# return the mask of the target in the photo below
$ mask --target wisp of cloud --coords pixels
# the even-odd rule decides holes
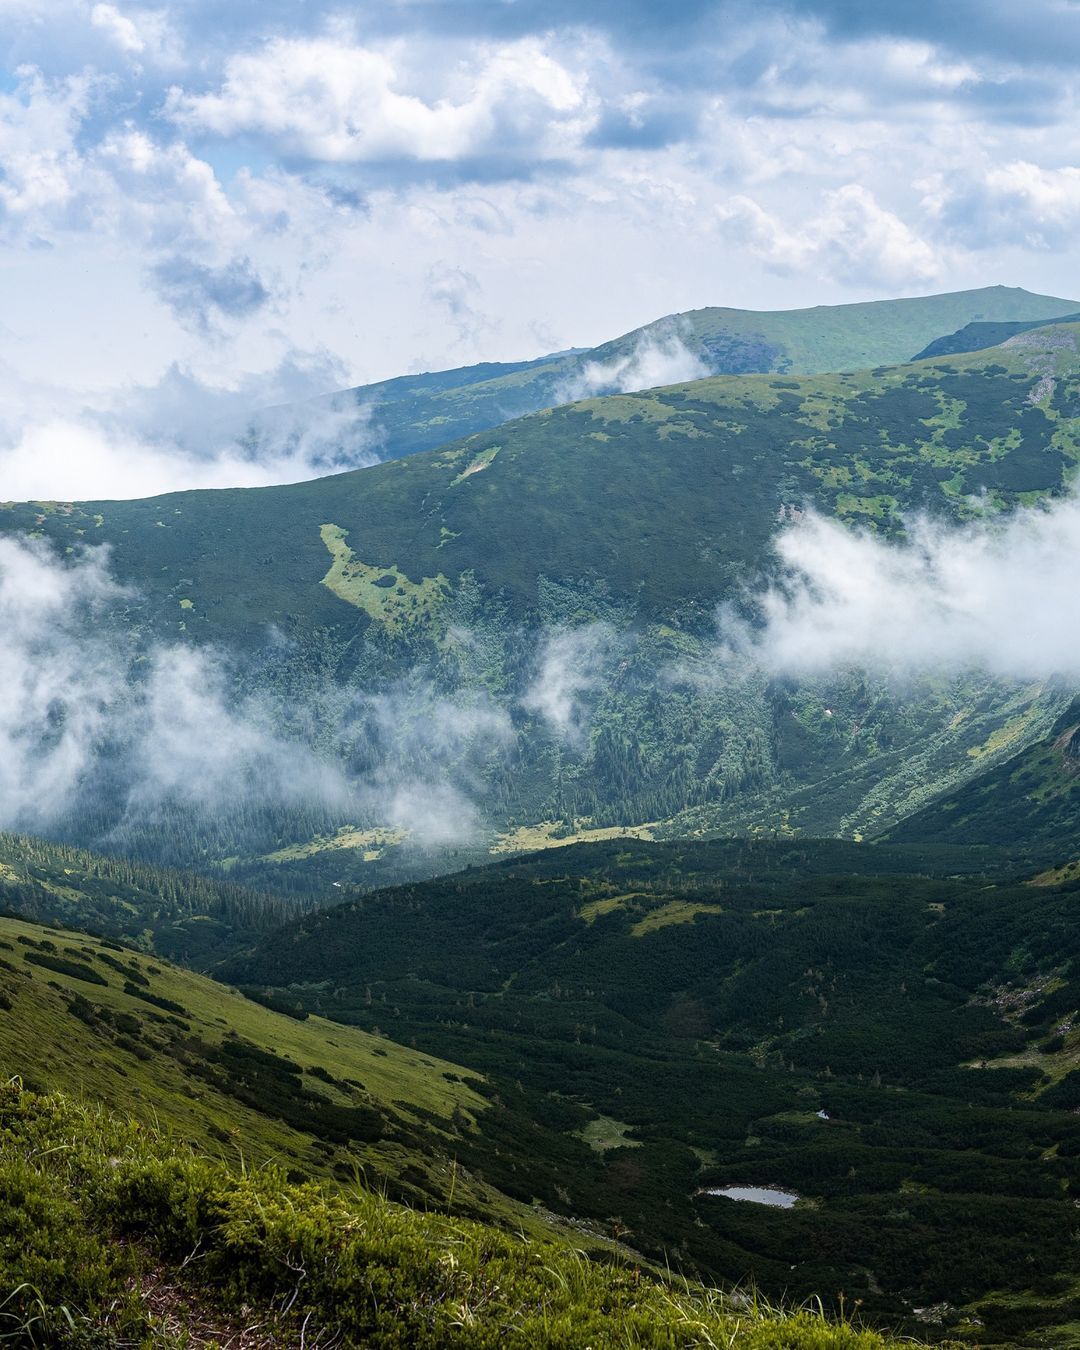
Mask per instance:
[[[484,769],[505,753],[513,737],[509,715],[481,691],[439,691],[419,677],[375,689],[315,682],[300,701],[265,682],[250,682],[237,658],[224,651],[163,642],[141,643],[135,630],[110,623],[111,616],[138,599],[109,575],[107,550],[90,549],[74,559],[59,559],[43,542],[0,538],[0,621],[6,638],[0,649],[0,828],[53,832],[126,850],[168,820],[224,838],[245,819],[302,817],[322,828],[334,821],[399,826],[418,847],[470,840],[482,821],[475,801]]]
[[[603,622],[595,622],[577,627],[561,627],[546,632],[539,645],[535,675],[521,699],[523,708],[538,715],[547,728],[560,740],[572,747],[582,747],[587,736],[591,712],[590,696],[603,687],[608,667],[613,657],[621,653],[624,643],[611,625]]]
[[[569,402],[616,393],[627,393],[700,379],[711,373],[706,365],[687,345],[682,334],[674,327],[667,328],[655,324],[651,330],[641,336],[629,352],[614,357],[609,361],[588,361],[556,389],[556,402]]]
[[[1080,500],[1074,497],[1043,507],[1021,508],[1006,517],[956,526],[921,519],[911,523],[905,539],[896,543],[809,512],[780,535],[776,547],[785,575],[757,598],[764,624],[754,631],[730,619],[725,626],[727,647],[748,654],[767,669],[800,675],[853,665],[908,674],[936,670],[981,669],[995,676],[1020,679],[1080,675],[1080,626],[1075,621],[1077,576],[1080,572]]]

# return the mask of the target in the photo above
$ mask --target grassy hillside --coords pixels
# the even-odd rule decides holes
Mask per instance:
[[[732,1345],[875,1349],[886,1342],[809,1315],[774,1316],[683,1283],[667,1288],[631,1264],[621,1273],[588,1260],[632,1259],[612,1241],[632,1235],[605,1214],[561,1206],[561,1221],[544,1199],[556,1174],[555,1200],[595,1165],[594,1138],[576,1134],[578,1109],[518,1083],[510,1110],[502,1102],[508,1087],[425,1051],[308,1013],[295,997],[247,996],[117,942],[0,917],[0,1078],[16,1080],[0,1099],[0,1332],[21,1344],[128,1345],[151,1330],[154,1344],[206,1344],[258,1323],[259,1336],[243,1344],[486,1345],[574,1345],[596,1318],[594,1345],[706,1346],[720,1332]],[[386,1197],[445,1214],[466,1215],[519,1235],[394,1208]],[[513,1195],[479,1175],[476,1164],[489,1155]],[[369,1003],[388,1023],[401,1013],[372,990]],[[334,1183],[330,1193],[302,1185],[312,1177]],[[73,877],[67,912],[77,913],[78,879]],[[499,1119],[483,1134],[479,1122],[490,1114]],[[61,1090],[68,1099],[33,1095]],[[99,1101],[120,1116],[101,1115]]]
[[[896,1326],[941,1328],[983,1344],[1080,1345],[1080,1267],[1071,1238],[1080,1186],[1080,1131],[1067,1070],[1080,1061],[1080,954],[1075,925],[1075,884],[1022,885],[1015,865],[990,852],[821,843],[653,844],[625,840],[573,847],[359,898],[273,934],[229,972],[351,1025],[372,1025],[484,1072],[499,1101],[478,1119],[477,1150],[461,1152],[471,1169],[511,1195],[538,1197],[553,1210],[604,1218],[648,1253],[668,1252],[714,1279],[749,1271],[766,1291],[862,1299],[866,1314]],[[793,1210],[728,1200],[708,1192],[731,1186],[779,1187],[800,1197]],[[589,1147],[570,1155],[533,1129],[538,1121]],[[523,1179],[518,1151],[525,1142],[529,1163]]]
[[[9,1086],[0,1091],[0,1192],[20,1208],[6,1211],[0,1237],[0,1326],[5,1339],[19,1345],[155,1346],[366,1347],[431,1350],[453,1347],[573,1350],[580,1346],[699,1350],[723,1344],[736,1350],[884,1350],[899,1343],[807,1312],[775,1313],[743,1296],[729,1297],[677,1280],[661,1281],[635,1267],[592,1263],[567,1243],[527,1241],[476,1224],[398,1209],[360,1188],[347,1196],[290,1184],[277,1170],[237,1174],[119,1119],[59,1097],[38,1097]]]
[[[784,311],[759,312],[713,307],[670,316],[596,347],[503,366],[485,365],[391,380],[350,390],[322,402],[335,412],[351,403],[364,410],[366,433],[385,459],[428,449],[572,399],[585,382],[601,391],[605,376],[616,387],[618,365],[644,347],[681,348],[697,359],[708,374],[782,373],[805,374],[858,369],[907,361],[934,339],[975,321],[1003,323],[1049,319],[1076,312],[1077,304],[1004,286],[928,297]]]
[[[899,300],[867,302],[789,311],[754,312],[719,309],[696,310],[687,316],[696,335],[706,343],[728,335],[759,335],[779,349],[775,364],[764,369],[791,374],[814,374],[832,371],[847,371],[908,361],[934,336],[953,331],[969,322],[1056,318],[1076,311],[1077,306],[1057,298],[1034,295],[1019,288],[997,286],[970,291]],[[763,367],[742,366],[747,371]]]
[[[350,1183],[358,1175],[421,1203],[442,1202],[456,1184],[460,1204],[509,1217],[511,1207],[485,1188],[477,1190],[467,1176],[453,1177],[457,1136],[470,1130],[489,1102],[475,1091],[479,1078],[454,1065],[370,1034],[303,1015],[287,1000],[281,1013],[208,979],[103,939],[0,917],[0,1076],[18,1078],[40,1090],[59,1090],[118,1108],[212,1155],[258,1167],[272,1161],[300,1176],[333,1176]]]

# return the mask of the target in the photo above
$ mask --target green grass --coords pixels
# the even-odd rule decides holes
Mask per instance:
[[[663,903],[658,907],[652,909],[631,927],[630,932],[633,937],[640,937],[674,924],[692,924],[699,915],[715,915],[724,913],[720,905],[677,899]]]
[[[437,618],[440,603],[448,593],[449,583],[441,574],[433,578],[425,577],[415,583],[394,566],[369,566],[356,557],[346,541],[348,532],[333,524],[324,524],[319,532],[333,560],[322,583],[343,601],[362,610],[373,620],[392,632],[415,626],[431,625]]]
[[[633,1126],[627,1123],[605,1116],[599,1116],[585,1125],[580,1132],[580,1136],[595,1151],[603,1153],[610,1149],[634,1148],[641,1146],[641,1142],[627,1137]]]
[[[0,1010],[0,1073],[112,1105],[201,1148],[258,1166],[272,1160],[304,1174],[351,1176],[357,1167],[394,1180],[404,1173],[421,1190],[443,1196],[453,1184],[451,1158],[461,1131],[470,1131],[489,1103],[469,1085],[480,1077],[453,1064],[374,1035],[309,1016],[302,1020],[269,1010],[228,987],[146,955],[104,944],[95,938],[4,918],[0,920],[0,988],[9,1007]],[[297,1109],[280,1118],[275,1091],[233,1081],[213,1056],[232,1044],[255,1047],[299,1067]],[[323,1135],[309,1105],[319,1103],[366,1112],[377,1126],[361,1144]],[[460,1199],[473,1199],[468,1181],[462,1181]],[[494,1211],[501,1200],[485,1191]]]
[[[23,1346],[191,1344],[182,1336],[168,1337],[159,1292],[167,1284],[170,1309],[220,1335],[243,1320],[263,1326],[258,1345],[295,1346],[534,1348],[626,1347],[770,1350],[882,1350],[895,1342],[804,1310],[785,1314],[747,1297],[732,1298],[682,1281],[658,1279],[635,1267],[592,1261],[568,1244],[523,1240],[480,1225],[402,1210],[358,1186],[349,1195],[291,1183],[272,1167],[239,1173],[117,1117],[58,1096],[39,1097],[13,1084],[0,1090],[0,1331]]]

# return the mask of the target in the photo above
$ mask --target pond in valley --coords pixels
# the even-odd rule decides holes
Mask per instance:
[[[701,1194],[741,1201],[746,1201],[784,1209],[792,1208],[800,1197],[795,1193],[779,1189],[748,1186],[729,1186],[720,1188],[706,1188]]]

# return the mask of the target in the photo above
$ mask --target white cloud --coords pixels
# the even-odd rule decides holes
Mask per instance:
[[[1074,621],[1076,577],[1080,568],[1080,502],[1073,498],[1044,508],[1022,508],[1006,519],[955,527],[923,521],[914,522],[904,543],[891,542],[810,513],[780,535],[776,547],[786,575],[759,598],[765,626],[754,633],[728,622],[728,640],[771,670],[805,673],[856,666],[904,673],[975,668],[1003,677],[1080,676],[1080,631]]]
[[[591,718],[591,696],[602,687],[605,671],[614,656],[621,648],[620,639],[611,626],[605,623],[593,623],[575,628],[559,628],[546,634],[539,645],[535,678],[520,700],[524,708],[538,714],[556,736],[570,744],[581,747],[586,738]]]
[[[710,372],[705,363],[689,349],[681,333],[672,325],[656,324],[638,338],[631,350],[605,361],[587,361],[555,391],[556,402],[570,402],[612,393],[631,392],[704,378]]]
[[[275,694],[236,658],[220,651],[166,643],[142,645],[128,626],[118,632],[110,620],[139,599],[111,578],[104,549],[61,561],[44,543],[0,537],[0,804],[0,828],[84,830],[88,807],[96,819],[112,813],[106,842],[128,844],[178,811],[195,824],[241,829],[259,813],[284,811],[399,827],[422,847],[465,841],[481,820],[471,795],[485,764],[505,754],[514,734],[507,714],[477,692],[441,693],[419,678],[376,692],[305,679],[305,697]]]
[[[403,831],[411,842],[423,848],[434,848],[465,844],[475,837],[480,827],[480,816],[476,805],[461,791],[451,784],[414,781],[397,785],[389,799],[386,822],[391,828]]]
[[[60,567],[45,547],[5,538],[0,539],[0,625],[4,633],[0,656],[0,820],[7,828],[35,826],[49,821],[69,804],[72,790],[89,768],[96,748],[104,734],[117,696],[116,657],[106,644],[81,639],[123,595],[108,574],[105,554],[92,552],[78,567]]]
[[[1038,251],[1064,249],[1074,241],[1080,221],[1080,166],[1044,167],[1028,161],[1021,160],[985,166],[983,173],[932,177],[925,186],[924,204],[953,237],[973,247],[984,248],[1005,242]]]
[[[146,43],[136,23],[130,18],[124,15],[114,4],[98,3],[93,6],[90,13],[90,21],[93,26],[103,30],[123,51],[131,53],[140,53],[145,49]]]
[[[216,136],[257,135],[269,138],[282,155],[336,164],[391,160],[448,161],[507,153],[542,160],[574,150],[595,118],[584,81],[553,57],[538,38],[496,46],[482,44],[473,60],[425,70],[421,93],[409,88],[410,74],[401,46],[378,49],[329,38],[274,38],[256,51],[234,55],[226,62],[224,82],[217,93],[191,94],[178,87],[170,92],[165,113],[181,127]]]
[[[49,419],[24,426],[15,443],[0,450],[0,481],[6,501],[70,501],[100,499],[132,499],[198,488],[253,487],[300,481],[379,462],[380,440],[370,429],[370,410],[346,399],[262,413],[246,424],[254,434],[250,443],[230,434],[195,453],[173,440],[140,438],[126,428],[90,417]]]
[[[991,65],[951,56],[929,41],[880,36],[839,43],[826,35],[819,23],[811,20],[789,24],[765,20],[759,27],[750,26],[746,42],[760,59],[764,47],[770,59],[763,61],[759,75],[738,92],[747,106],[775,117],[833,118],[841,122],[871,121],[886,116],[952,120],[953,108],[962,107],[992,80],[1005,82],[1014,72],[998,63]]]
[[[115,79],[85,73],[50,82],[40,71],[27,66],[18,70],[19,82],[14,92],[0,95],[0,232],[14,243],[27,236],[33,241],[61,242],[65,234],[90,232],[122,241],[129,248],[229,248],[245,235],[242,221],[219,184],[212,168],[178,140],[166,145],[132,124],[110,124],[101,138],[86,137],[86,127],[105,107],[116,88]]]
[[[325,394],[347,382],[344,368],[326,353],[291,352],[272,369],[225,384],[209,384],[182,367],[172,366],[154,386],[125,388],[92,404],[62,389],[26,384],[0,366],[0,489],[5,500],[129,499],[178,490],[296,482],[375,463],[381,458],[382,441],[369,404],[358,404],[351,393]]]
[[[75,134],[88,113],[100,83],[86,74],[51,83],[31,67],[19,70],[20,83],[16,92],[0,94],[0,225],[13,232],[24,224],[34,233],[45,220],[64,216],[75,200],[82,174],[82,160],[75,143]]]
[[[152,654],[147,675],[140,672],[115,735],[123,747],[128,825],[168,804],[207,814],[236,812],[248,804],[265,807],[305,807],[344,811],[355,805],[356,795],[340,764],[301,741],[283,736],[280,712],[270,700],[255,695],[237,699],[229,688],[229,664],[219,653],[176,646],[158,646]]]
[[[941,262],[931,247],[895,214],[882,207],[867,187],[851,183],[825,194],[822,211],[791,227],[747,196],[737,195],[717,210],[724,235],[782,274],[811,273],[847,282],[903,287],[929,282],[940,274]]]
[[[86,187],[97,227],[127,235],[152,248],[228,249],[246,237],[243,224],[209,164],[192,154],[183,143],[161,144],[143,130],[126,126],[107,135],[86,159],[90,176]]]

